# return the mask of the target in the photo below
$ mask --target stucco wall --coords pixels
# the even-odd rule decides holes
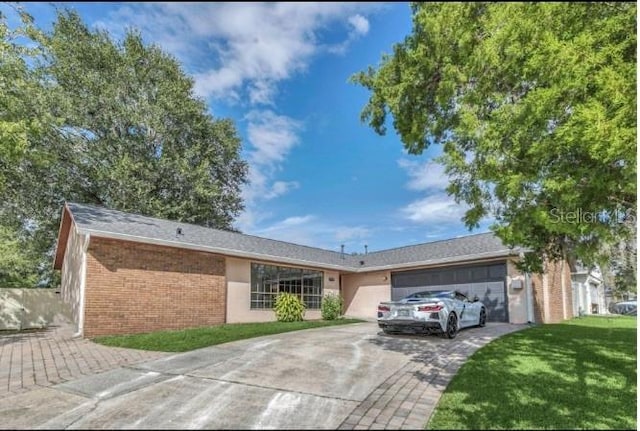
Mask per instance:
[[[275,314],[273,310],[255,310],[250,308],[251,288],[251,263],[257,261],[246,259],[226,257],[226,264],[227,290],[227,323],[241,323],[256,322],[275,321]],[[323,282],[323,292],[325,295],[329,293],[339,294],[339,275],[337,271],[318,269],[324,273]],[[306,310],[304,318],[308,320],[313,320],[321,318],[320,310]],[[259,262],[281,266],[298,267],[294,265],[285,265],[280,263],[264,262]]]
[[[391,298],[391,277],[389,271],[378,271],[378,272],[351,274],[343,274],[342,279],[342,292],[344,300],[344,308],[346,316],[366,319],[377,319],[377,304],[382,301],[389,301]]]
[[[48,327],[49,325],[69,320],[69,307],[61,301],[60,294],[53,289],[29,288],[0,288],[0,330],[17,330]]]
[[[109,334],[120,334],[137,333],[221,324],[225,322],[226,287],[225,282],[225,260],[222,256],[203,252],[123,241],[91,237],[87,255],[87,273],[86,277],[84,335],[88,337]]]
[[[527,314],[527,303],[525,277],[517,268],[513,260],[507,260],[507,290],[509,313],[509,319],[510,323],[518,324],[527,323],[528,319]],[[521,288],[514,288],[514,281],[519,282]]]
[[[85,274],[85,270],[83,266],[84,250],[88,239],[87,235],[81,235],[77,233],[75,223],[70,227],[67,243],[67,247],[62,266],[61,275],[61,287],[60,294],[62,299],[69,307],[72,321],[77,332],[82,308],[82,299],[81,292],[82,280]]]
[[[595,276],[590,272],[571,273],[572,285],[573,309],[574,316],[578,316],[582,314],[593,314],[594,310],[592,305],[597,304],[597,314],[609,314],[607,306],[603,283],[599,271],[594,271]]]

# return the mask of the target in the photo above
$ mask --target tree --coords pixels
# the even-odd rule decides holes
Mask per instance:
[[[46,34],[27,21],[23,31],[39,49],[39,55],[31,61],[30,71],[39,87],[38,95],[45,120],[42,133],[27,140],[30,156],[22,158],[7,180],[0,211],[6,224],[17,225],[37,254],[45,274],[50,266],[62,204],[66,200],[102,205],[115,209],[230,230],[233,219],[243,209],[239,188],[245,182],[247,165],[240,157],[241,142],[231,120],[212,118],[204,102],[193,96],[193,80],[184,73],[176,60],[156,46],[144,44],[140,34],[132,30],[127,32],[122,41],[116,43],[105,30],[90,30],[75,12],[65,10],[59,12],[52,30]]]
[[[360,117],[377,132],[384,135],[389,114],[407,152],[418,155],[431,145],[442,145],[441,161],[450,180],[447,190],[457,201],[470,205],[463,219],[471,230],[487,215],[496,218],[491,228],[507,244],[530,248],[524,267],[541,270],[542,255],[556,261],[571,252],[586,262],[596,261],[605,245],[635,237],[635,222],[630,230],[626,222],[636,214],[636,4],[627,3],[413,3],[413,33],[394,46],[392,55],[384,55],[379,66],[354,75],[352,79],[372,92]]]
[[[4,18],[0,12],[0,90],[0,141],[0,191],[4,188],[6,180],[6,173],[14,163],[18,162],[24,155],[27,145],[27,137],[30,132],[37,128],[30,113],[30,97],[33,93],[33,82],[24,57],[29,55],[30,51],[15,41],[22,36],[20,31],[12,31],[6,24]],[[21,15],[23,20],[28,20],[27,15]]]
[[[41,139],[48,123],[52,124],[55,120],[43,109],[43,89],[34,72],[27,64],[38,54],[38,48],[30,47],[21,42],[26,36],[26,27],[32,23],[32,18],[17,6],[15,10],[24,25],[16,29],[10,29],[6,22],[6,17],[0,13],[0,196],[2,200],[0,208],[0,286],[18,287],[23,286],[34,286],[37,281],[37,260],[29,246],[30,234],[17,219],[10,216],[15,203],[9,200],[9,196],[17,194],[21,191],[11,189],[15,179],[21,177],[25,166],[42,164],[43,153],[35,152],[29,143]]]
[[[630,294],[637,294],[637,245],[634,238],[628,240],[619,242],[606,246],[603,255],[607,258],[602,260],[599,264],[602,269],[605,285],[607,288],[611,289],[614,298],[619,300],[622,299],[628,299]],[[634,228],[630,226],[630,229]]]

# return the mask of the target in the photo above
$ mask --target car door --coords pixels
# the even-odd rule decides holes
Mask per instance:
[[[462,312],[460,315],[460,321],[461,327],[466,327],[478,324],[479,314],[478,308],[475,303],[471,302],[465,295],[459,292],[456,292],[456,298],[462,306]]]

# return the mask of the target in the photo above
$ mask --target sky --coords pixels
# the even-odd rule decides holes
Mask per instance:
[[[206,101],[213,116],[233,119],[243,140],[242,156],[249,164],[249,182],[242,192],[246,209],[235,222],[235,227],[245,233],[338,251],[343,244],[347,253],[381,250],[487,231],[487,222],[470,233],[461,220],[466,207],[457,204],[446,193],[447,178],[442,167],[431,160],[439,154],[439,148],[430,148],[420,156],[408,155],[391,126],[385,136],[378,135],[360,119],[360,113],[369,98],[368,90],[347,81],[353,74],[379,64],[382,56],[411,32],[411,11],[408,3],[93,3],[26,3],[22,6],[34,16],[37,26],[48,29],[54,20],[56,7],[75,9],[90,27],[106,29],[118,40],[130,28],[138,29],[146,42],[156,44],[176,57],[195,81],[195,93]]]

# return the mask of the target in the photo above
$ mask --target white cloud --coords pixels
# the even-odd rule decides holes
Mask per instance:
[[[348,22],[351,28],[347,38],[341,42],[328,46],[327,51],[334,54],[344,55],[351,44],[357,39],[366,35],[369,31],[369,21],[363,16],[359,14],[348,17]]]
[[[95,25],[121,35],[124,28],[131,25],[141,29],[145,38],[156,43],[178,57],[194,74],[196,82],[195,91],[200,96],[236,101],[248,99],[250,105],[272,104],[277,92],[277,84],[306,69],[314,55],[325,50],[343,53],[352,41],[367,34],[369,30],[369,22],[364,15],[384,6],[373,3],[214,3],[141,3],[124,5]],[[343,28],[342,41],[327,47],[322,39],[323,31],[336,24],[335,29]]]
[[[313,215],[305,215],[301,216],[292,216],[264,227],[255,229],[251,233],[278,240],[339,251],[343,243],[348,254],[354,251],[364,252],[363,246],[371,236],[372,230],[363,226],[333,225],[320,219]]]
[[[291,190],[299,188],[300,184],[296,181],[274,180],[282,164],[286,159],[290,152],[299,142],[298,132],[303,128],[301,123],[289,117],[277,114],[269,110],[253,110],[246,115],[247,125],[247,135],[249,144],[248,157],[249,167],[248,182],[243,189],[242,195],[246,205],[246,211],[252,212],[254,206],[261,201],[273,199],[283,195]],[[244,230],[250,228],[255,219],[252,215],[238,218],[238,226]]]
[[[461,223],[460,219],[466,211],[466,206],[455,203],[454,199],[445,192],[445,188],[449,184],[449,180],[442,165],[431,160],[426,161],[417,161],[404,158],[398,160],[398,166],[405,170],[409,177],[406,187],[411,190],[423,192],[427,195],[413,201],[400,210],[402,214],[406,219],[418,224],[434,224],[451,226]]]
[[[406,171],[410,178],[407,186],[409,189],[421,191],[434,190],[444,190],[449,183],[449,180],[442,165],[433,161],[429,161],[421,163],[417,161],[405,159],[400,159],[397,164]]]
[[[275,232],[294,227],[307,224],[315,218],[313,215],[306,215],[304,216],[295,216],[289,217],[266,228],[262,229],[262,232],[268,233],[269,232]]]
[[[275,181],[272,185],[270,190],[265,194],[265,199],[272,199],[283,195],[287,193],[291,190],[299,188],[299,183],[296,181],[290,181],[288,182],[284,181]]]
[[[247,131],[248,139],[253,148],[250,154],[250,161],[256,165],[271,166],[284,161],[289,152],[299,141],[297,133],[302,127],[301,123],[289,117],[282,115],[277,115],[273,111],[267,110],[259,111],[255,110],[250,112],[245,116],[248,121]]]
[[[353,27],[353,29],[357,35],[366,35],[369,30],[369,22],[366,18],[359,14],[349,17],[348,21]]]
[[[368,238],[371,234],[371,230],[367,228],[360,226],[356,226],[352,227],[340,227],[336,228],[335,233],[335,238],[339,241],[347,241]]]
[[[459,224],[461,218],[464,214],[467,208],[462,205],[456,204],[453,198],[444,193],[436,193],[426,197],[412,202],[401,210],[407,219],[416,223],[427,224],[431,223],[446,224]]]
[[[107,30],[119,38],[124,34],[125,29],[132,26],[140,30],[145,41],[153,43],[177,57],[195,80],[194,93],[208,101],[219,101],[237,104],[251,111],[246,115],[247,159],[249,163],[248,184],[243,189],[242,194],[246,209],[236,222],[236,226],[244,231],[252,231],[273,215],[262,209],[264,201],[277,198],[301,186],[297,180],[280,178],[279,174],[292,149],[299,144],[300,122],[287,116],[275,114],[279,84],[295,75],[306,71],[315,56],[328,53],[344,54],[352,42],[368,34],[370,29],[368,15],[386,7],[378,3],[333,2],[327,3],[226,3],[222,2],[198,3],[140,3],[126,3],[93,25]]]

